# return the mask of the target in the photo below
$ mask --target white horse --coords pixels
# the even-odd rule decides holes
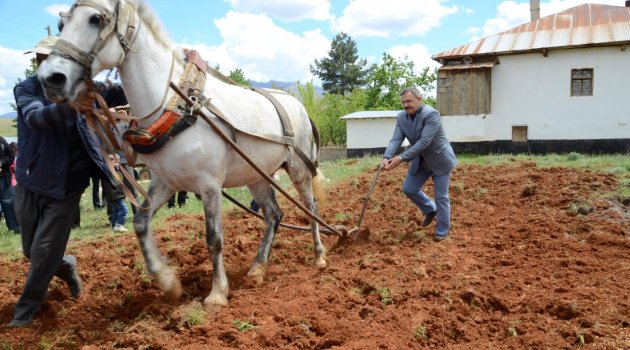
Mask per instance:
[[[183,52],[177,49],[165,37],[153,14],[142,0],[77,0],[69,12],[62,15],[60,39],[50,56],[42,63],[37,74],[49,99],[59,103],[74,101],[87,87],[87,82],[103,69],[118,67],[122,84],[134,116],[147,116],[137,122],[140,127],[148,127],[159,118],[173,92],[167,87],[170,81],[177,83],[184,70]],[[183,131],[154,153],[139,155],[139,161],[151,168],[152,176],[148,193],[154,202],[149,209],[138,211],[133,222],[143,252],[148,271],[155,277],[161,290],[171,297],[178,298],[182,292],[180,282],[159,251],[149,225],[153,215],[177,190],[198,193],[204,204],[206,239],[213,265],[213,279],[212,290],[205,300],[206,305],[227,305],[229,289],[222,256],[223,238],[221,219],[221,188],[247,186],[264,213],[266,227],[258,250],[247,276],[260,283],[265,275],[272,245],[282,216],[281,210],[273,197],[270,185],[202,120],[198,120],[195,124]],[[317,214],[318,181],[296,153],[295,149],[300,150],[314,163],[318,151],[312,127],[304,107],[292,96],[278,91],[272,92],[287,112],[293,127],[295,143],[294,147],[260,138],[238,130],[259,130],[282,137],[282,125],[276,109],[269,100],[260,94],[244,88],[226,83],[209,75],[204,93],[235,127],[229,125],[214,114],[211,119],[240,146],[245,153],[253,156],[259,167],[267,174],[272,174],[282,167],[287,172],[307,209]],[[325,249],[321,241],[318,223],[310,218],[316,266],[323,269],[326,265]]]

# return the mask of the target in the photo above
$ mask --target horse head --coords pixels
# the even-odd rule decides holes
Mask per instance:
[[[59,103],[75,100],[79,93],[86,89],[94,76],[104,69],[121,66],[133,42],[133,37],[136,30],[137,16],[134,6],[124,0],[77,0],[72,6],[69,12],[61,13],[61,19],[59,23],[61,34],[50,55],[39,67],[37,74],[47,96],[51,101]]]

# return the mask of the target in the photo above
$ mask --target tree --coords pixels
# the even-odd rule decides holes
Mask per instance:
[[[34,76],[36,75],[38,66],[37,65],[37,61],[35,57],[33,57],[30,62],[30,66],[29,67],[25,69],[24,73],[25,79],[29,78]],[[17,107],[16,103],[12,102],[8,103],[14,111],[17,111]],[[16,118],[12,120],[12,127],[17,129],[17,118]],[[18,77],[18,79],[15,85],[21,83],[24,79]]]
[[[314,66],[310,64],[310,69],[311,73],[319,77],[323,84],[323,89],[328,93],[344,95],[365,84],[365,77],[367,72],[364,68],[367,63],[365,59],[358,59],[356,43],[348,35],[342,32],[336,35],[331,44],[331,48],[328,53],[329,57],[323,58],[320,60],[315,59]]]
[[[423,95],[423,101],[428,104],[435,105],[434,99],[425,97],[433,88],[433,84],[436,79],[436,73],[435,68],[432,72],[429,67],[425,67],[422,72],[418,75],[414,72],[415,64],[406,57],[396,59],[387,53],[383,53],[383,61],[381,65],[374,64],[367,78],[368,80],[366,110],[373,110],[400,109],[401,107],[399,94],[404,87],[418,87],[421,91]]]
[[[230,72],[228,76],[235,82],[244,86],[251,86],[251,80],[247,79],[245,76],[243,71],[239,68],[236,69],[231,71]]]
[[[26,79],[36,75],[37,71],[37,62],[35,57],[33,57],[30,62],[30,66],[24,70],[24,75]],[[11,108],[15,111],[17,111],[17,106],[15,103],[11,102],[10,104]],[[20,83],[25,79],[18,77],[18,80],[15,85],[16,85]],[[16,128],[17,123],[15,119],[14,121],[14,125]]]
[[[317,94],[312,82],[302,85],[298,81],[297,92],[297,98],[301,101],[310,117],[315,123],[320,134],[322,146],[340,146],[346,144],[346,122],[339,117],[358,111],[364,110],[365,102],[365,92],[357,88],[351,93],[344,95],[330,94],[326,94],[322,96]]]

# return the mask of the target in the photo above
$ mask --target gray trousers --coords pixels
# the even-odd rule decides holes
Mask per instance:
[[[15,208],[17,219],[21,227],[21,233],[23,253],[30,261],[30,266],[22,294],[17,303],[14,310],[14,320],[30,320],[38,310],[47,294],[49,284],[54,275],[65,281],[70,279],[76,266],[76,257],[64,255],[67,244],[76,214],[79,208],[81,193],[74,194],[63,199],[55,199],[37,194],[25,189],[18,184],[16,188]]]

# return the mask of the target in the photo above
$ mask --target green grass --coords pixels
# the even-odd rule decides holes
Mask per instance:
[[[17,136],[17,129],[14,125],[14,119],[4,118],[0,118],[0,136],[13,137]]]
[[[462,164],[466,164],[482,166],[493,166],[503,164],[509,164],[515,161],[530,161],[543,168],[556,167],[566,167],[615,174],[620,182],[619,189],[605,196],[621,198],[630,198],[630,157],[626,155],[616,155],[594,156],[571,153],[567,155],[554,154],[541,156],[517,155],[489,155],[485,156],[466,154],[458,155],[458,161]],[[92,240],[100,239],[104,236],[113,237],[120,235],[132,235],[133,227],[131,213],[125,226],[131,231],[127,233],[115,233],[110,229],[105,211],[95,211],[92,206],[91,195],[91,188],[87,188],[81,199],[81,227],[73,230],[71,234],[70,247],[83,244]],[[320,167],[326,179],[325,184],[329,186],[333,186],[340,182],[377,167],[382,159],[381,155],[322,162]],[[22,258],[20,236],[7,231],[6,225],[1,221],[0,226],[0,259],[16,260]],[[153,228],[161,226],[168,217],[174,214],[189,213],[203,214],[203,205],[191,192],[186,206],[182,208],[168,209],[164,206],[156,214],[152,223]],[[248,206],[251,196],[247,188],[246,187],[225,190],[242,203]],[[295,194],[287,175],[282,171],[278,173],[280,185],[291,193]],[[224,211],[237,209],[235,205],[224,199],[223,204]],[[456,179],[451,184],[454,190],[464,186],[462,182]],[[143,182],[143,186],[148,186],[148,182]]]

